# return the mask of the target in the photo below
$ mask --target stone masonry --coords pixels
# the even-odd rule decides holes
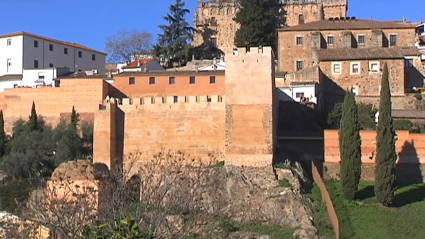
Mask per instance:
[[[240,26],[233,20],[240,8],[237,0],[230,0],[224,1],[220,0],[216,0],[205,2],[198,0],[198,8],[194,17],[194,26],[200,33],[194,36],[193,45],[197,46],[203,44],[214,44],[220,49],[228,47],[235,47],[234,42],[235,34]],[[346,17],[348,8],[348,0],[318,0],[314,3],[313,1],[305,3],[299,3],[292,0],[283,0],[281,10],[279,10],[279,19],[286,24],[280,24],[280,27],[292,26],[324,19],[339,17]]]
[[[239,48],[235,55],[227,54],[226,59],[227,68],[225,82],[225,95],[195,96],[164,96],[137,98],[122,98],[118,102],[114,99],[107,101],[95,115],[94,156],[94,162],[104,163],[110,168],[114,166],[115,160],[127,155],[141,154],[150,157],[164,150],[169,150],[173,151],[182,150],[191,157],[205,159],[212,154],[220,154],[225,157],[226,164],[253,166],[260,166],[271,165],[275,141],[276,115],[277,104],[275,95],[273,50],[269,47],[258,48],[253,46],[250,50]]]

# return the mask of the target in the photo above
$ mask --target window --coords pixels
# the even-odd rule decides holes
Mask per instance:
[[[82,52],[80,51],[78,51],[78,57],[81,58],[82,58]]]
[[[151,85],[155,84],[155,77],[149,77],[149,84]]]
[[[94,54],[92,54],[92,61],[95,61],[96,59],[96,55]]]
[[[129,77],[129,85],[134,85],[135,83],[135,77]]]
[[[49,51],[53,51],[53,44],[49,44]]]
[[[397,44],[397,35],[395,34],[390,34],[390,43],[389,41],[390,45],[391,46],[396,46]]]
[[[365,45],[366,41],[366,36],[364,35],[358,35],[357,37],[357,41],[358,45]]]
[[[414,67],[413,60],[414,59],[405,59],[405,67],[409,68]]]
[[[215,84],[216,80],[215,76],[210,76],[210,84]]]
[[[355,85],[353,85],[351,91],[352,89],[352,91],[354,95],[358,95],[359,93],[359,86]]]
[[[67,55],[68,53],[68,48],[64,48],[64,54]]]
[[[327,45],[334,45],[335,43],[335,36],[327,36]]]
[[[369,62],[369,71],[372,73],[376,73],[380,72],[380,63],[378,62]]]
[[[169,84],[175,84],[175,77],[169,77]]]
[[[302,46],[303,44],[303,37],[301,36],[297,36],[296,39],[296,45],[298,46]]]
[[[296,94],[296,98],[300,98],[304,97],[304,93],[303,92],[299,92],[297,93]]]
[[[176,103],[178,102],[178,96],[174,96],[173,98],[173,102]]]
[[[341,74],[341,70],[342,66],[341,68],[342,64],[340,63],[332,63],[332,73],[335,74]]]
[[[302,70],[303,68],[303,61],[296,61],[296,68],[297,72],[298,70]]]
[[[34,60],[34,68],[38,69],[37,68],[39,67],[38,60]]]
[[[38,41],[36,40],[34,40],[34,47],[37,48],[38,48]]]
[[[211,37],[210,42],[211,47],[217,47],[217,38],[212,38]]]
[[[8,73],[11,69],[12,63],[12,59],[7,59],[7,71]]]
[[[49,63],[49,67],[52,68],[54,67],[53,63]]]
[[[7,46],[10,46],[12,43],[12,39],[7,39]]]
[[[195,84],[195,80],[196,81],[194,76],[191,76],[190,79],[189,83],[191,84]]]
[[[44,73],[40,72],[39,74],[38,72],[38,79],[45,79]]]
[[[358,62],[354,62],[350,63],[350,74],[360,74],[360,63]]]
[[[304,24],[305,22],[304,17],[301,13],[298,17],[298,22],[299,26],[300,24]]]

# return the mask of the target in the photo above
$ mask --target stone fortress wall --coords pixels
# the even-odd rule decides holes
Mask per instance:
[[[198,0],[198,7],[194,17],[194,27],[202,33],[195,34],[194,38],[193,45],[197,46],[205,43],[210,44],[211,38],[215,38],[217,47],[221,49],[229,47],[235,47],[234,42],[235,34],[240,26],[233,20],[240,8],[240,6],[237,0],[227,0],[229,1],[218,0],[205,2],[202,0]],[[330,18],[341,17],[346,17],[348,9],[348,0],[311,0],[307,1],[285,0],[281,0],[282,7],[278,14],[280,14],[279,19],[286,24],[280,27],[289,26],[301,25],[302,21],[306,23]]]
[[[95,115],[94,160],[105,164],[112,168],[116,158],[126,155],[141,153],[151,155],[159,152],[163,149],[168,150],[182,150],[194,157],[204,158],[211,154],[219,154],[224,156],[227,164],[251,166],[271,165],[275,139],[277,100],[275,95],[273,50],[269,47],[258,48],[254,46],[248,50],[239,48],[234,55],[226,55],[226,65],[225,96],[196,96],[166,97],[123,99],[118,102],[114,99],[107,101]]]
[[[60,87],[54,88],[26,88],[6,89],[5,92],[0,93],[0,108],[3,112],[4,116],[6,133],[11,133],[15,121],[20,118],[27,120],[31,112],[32,102],[35,103],[37,114],[42,116],[48,124],[56,125],[61,118],[71,113],[73,105],[80,114],[82,120],[93,120],[94,113],[99,109],[99,105],[108,93],[110,85],[102,79],[67,79],[61,81]]]

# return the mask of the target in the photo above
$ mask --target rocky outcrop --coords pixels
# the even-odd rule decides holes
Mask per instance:
[[[304,197],[301,193],[301,184],[298,176],[288,169],[273,169],[272,167],[256,168],[226,166],[224,167],[211,169],[205,172],[201,182],[203,190],[201,198],[203,209],[209,213],[223,215],[235,221],[240,222],[277,225],[286,227],[301,228],[294,233],[295,238],[319,238],[317,235],[317,230],[313,225],[312,219],[313,215],[311,209],[309,200]],[[288,181],[291,187],[281,187],[279,183],[283,181]]]

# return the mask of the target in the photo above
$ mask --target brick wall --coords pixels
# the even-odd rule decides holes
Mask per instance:
[[[403,181],[407,181],[422,182],[425,177],[425,135],[421,134],[413,134],[406,131],[397,131],[396,151],[398,156],[397,163],[397,177]],[[339,178],[340,161],[338,133],[338,130],[325,130],[324,135],[324,167],[324,171],[327,178]],[[376,131],[361,131],[360,134],[362,142],[361,148],[362,152],[362,179],[366,181],[374,181],[374,173],[376,149]]]
[[[31,110],[32,102],[35,102],[37,114],[42,116],[49,124],[55,125],[60,121],[61,115],[64,116],[72,111],[73,105],[76,110],[84,116],[90,119],[90,116],[85,116],[97,111],[100,104],[107,94],[107,83],[100,79],[67,79],[61,81],[61,86],[58,88],[26,88],[6,89],[1,95],[0,100],[0,107],[3,111],[5,122],[5,128],[6,132],[11,132],[14,122],[20,118],[27,120]]]
[[[134,98],[150,96],[181,96],[204,95],[224,95],[224,84],[225,76],[223,71],[199,72],[191,71],[193,72],[178,72],[168,71],[166,72],[136,73],[132,74],[130,73],[123,75],[118,75],[114,76],[114,81],[111,85],[121,92],[125,97]],[[150,78],[152,77],[156,78],[154,84],[150,84]],[[192,84],[190,84],[190,77],[194,77],[196,81]],[[134,78],[134,84],[130,84],[129,78]],[[174,78],[174,83],[170,85],[170,78]],[[215,80],[213,84],[210,82],[212,76]]]

